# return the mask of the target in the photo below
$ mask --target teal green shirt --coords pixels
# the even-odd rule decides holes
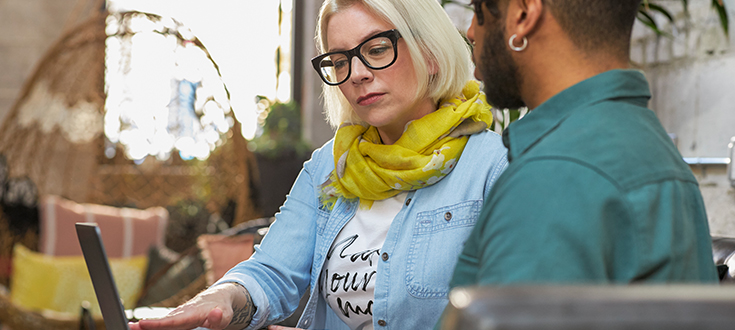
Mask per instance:
[[[642,73],[632,70],[613,70],[598,75],[579,83],[556,95],[507,128],[503,136],[510,163],[490,192],[479,219],[460,256],[450,286],[562,283],[698,282],[717,282],[705,208],[697,182],[653,112],[646,107],[650,96],[648,84]]]

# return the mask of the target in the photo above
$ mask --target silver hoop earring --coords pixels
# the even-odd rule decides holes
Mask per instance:
[[[517,52],[521,52],[521,51],[525,50],[528,45],[528,41],[526,37],[524,36],[522,40],[523,44],[520,46],[516,46],[515,47],[514,42],[517,37],[516,33],[510,37],[509,41],[509,45],[511,49]]]

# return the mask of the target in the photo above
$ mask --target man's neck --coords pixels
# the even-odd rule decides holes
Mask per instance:
[[[555,95],[580,82],[604,72],[615,69],[624,69],[629,68],[628,62],[621,61],[606,55],[588,56],[582,55],[582,51],[575,51],[571,48],[566,52],[561,49],[557,48],[541,56],[533,61],[529,61],[530,65],[525,66],[521,71],[523,78],[523,83],[521,87],[521,96],[529,109],[534,109],[547,100]]]

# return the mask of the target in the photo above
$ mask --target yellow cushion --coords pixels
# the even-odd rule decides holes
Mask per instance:
[[[31,251],[22,245],[16,244],[14,248],[13,270],[10,294],[13,303],[31,310],[50,310],[69,313],[78,314],[82,301],[90,301],[93,315],[101,315],[100,310],[83,256],[65,257],[54,257]],[[133,308],[142,289],[147,263],[147,256],[109,259],[110,265],[120,296],[126,309]]]

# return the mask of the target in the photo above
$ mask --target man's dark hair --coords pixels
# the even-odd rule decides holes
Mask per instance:
[[[576,46],[587,52],[607,51],[627,56],[629,50],[630,38],[633,25],[641,0],[543,0],[544,4],[549,7],[551,13]],[[485,4],[491,14],[497,18],[502,14],[497,4],[502,2],[505,7],[509,0],[473,0],[478,21],[482,26],[484,18],[482,14],[481,5]]]

